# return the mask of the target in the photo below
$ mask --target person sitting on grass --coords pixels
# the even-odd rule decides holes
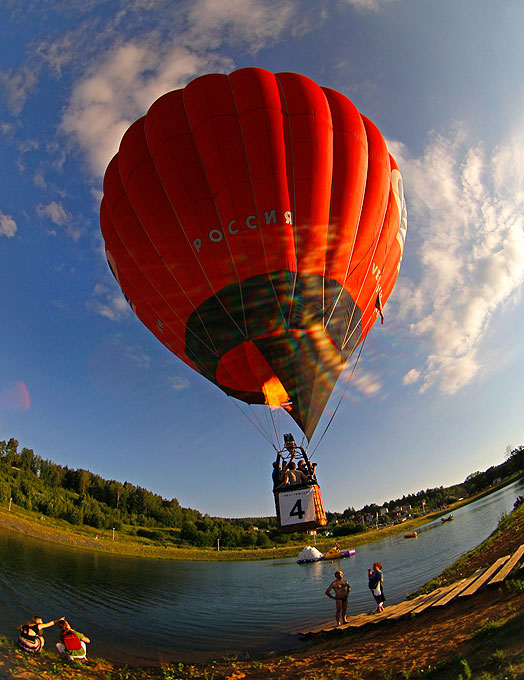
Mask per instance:
[[[55,620],[44,623],[41,617],[33,615],[32,620],[19,626],[20,634],[17,643],[18,647],[24,651],[31,653],[36,653],[40,652],[44,645],[43,630],[55,624]]]
[[[90,643],[90,638],[77,631],[73,630],[65,618],[61,618],[58,622],[60,629],[60,641],[55,645],[60,655],[70,661],[83,661],[87,660],[87,654],[86,643]]]

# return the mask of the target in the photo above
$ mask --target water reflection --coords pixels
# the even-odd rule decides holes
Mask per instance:
[[[229,653],[248,652],[253,656],[270,650],[281,651],[297,646],[296,632],[333,618],[335,605],[323,594],[335,570],[341,568],[352,586],[349,609],[351,614],[372,609],[374,602],[367,586],[367,569],[376,559],[384,563],[386,605],[398,602],[488,536],[496,526],[502,514],[511,511],[515,497],[523,491],[524,483],[518,482],[454,512],[455,521],[446,523],[436,520],[418,529],[418,538],[409,541],[398,535],[359,548],[355,557],[339,561],[297,565],[295,559],[229,563],[173,562],[120,557],[69,549],[4,531],[0,531],[0,601],[4,615],[0,620],[0,633],[13,637],[16,625],[36,612],[46,619],[65,615],[73,625],[92,638],[91,653],[126,663],[156,663],[161,660],[203,661]],[[51,629],[47,636],[49,646],[57,633]],[[352,547],[350,539],[342,547]]]

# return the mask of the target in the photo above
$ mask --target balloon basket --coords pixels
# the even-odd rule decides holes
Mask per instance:
[[[285,489],[274,493],[277,520],[279,530],[284,533],[300,532],[315,529],[326,525],[327,521],[319,485],[314,484],[303,487]]]

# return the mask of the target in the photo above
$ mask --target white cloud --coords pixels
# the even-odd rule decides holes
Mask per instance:
[[[24,140],[19,141],[17,145],[18,150],[23,154],[29,153],[38,150],[40,145],[38,140],[29,138]]]
[[[308,29],[305,16],[301,16],[297,2],[291,0],[281,1],[277,3],[257,0],[198,0],[192,4],[188,17],[192,43],[202,47],[206,46],[215,49],[225,42],[244,43],[248,45],[251,52],[255,52],[279,39],[284,31],[296,35]]]
[[[87,303],[87,307],[96,313],[112,321],[120,321],[130,314],[131,310],[125,298],[121,292],[113,287],[109,288],[101,284],[97,284],[95,287],[92,300]]]
[[[40,203],[37,207],[37,212],[39,216],[51,220],[54,224],[63,228],[70,238],[77,242],[82,234],[81,229],[74,225],[72,216],[63,206],[60,202],[53,201],[46,205]]]
[[[215,51],[233,42],[237,50],[243,44],[251,53],[276,41],[286,33],[295,35],[308,29],[306,13],[300,13],[296,0],[286,0],[276,3],[266,0],[194,0],[186,3],[178,3],[170,8],[164,7],[165,17],[162,28],[154,31],[142,31],[139,38],[122,38],[122,30],[114,35],[112,48],[99,50],[100,57],[95,58],[74,86],[61,123],[61,129],[81,151],[87,154],[90,167],[95,176],[101,176],[112,156],[117,152],[120,141],[127,127],[136,119],[145,113],[154,100],[168,91],[183,87],[194,77],[207,72],[228,72],[234,68],[233,60]],[[136,3],[122,11],[127,15],[131,11],[136,21],[140,12],[145,12],[151,5],[150,1]],[[123,16],[120,22],[123,28],[127,23]]]
[[[419,380],[420,376],[420,371],[419,371],[415,369],[410,369],[404,376],[402,381],[404,385],[409,385],[415,383]]]
[[[426,364],[421,374],[421,392],[434,385],[450,395],[472,381],[482,368],[480,349],[494,312],[511,299],[517,299],[524,279],[524,132],[487,154],[480,142],[470,147],[465,131],[458,125],[448,137],[434,135],[421,158],[408,158],[402,146],[393,143],[389,146],[404,175],[410,219],[409,250],[416,249],[420,267],[418,280],[400,277],[397,294],[399,309],[411,323],[410,330],[430,344]],[[404,379],[405,384],[412,382],[417,371],[413,368]]]
[[[50,218],[55,225],[64,226],[70,220],[70,216],[64,208],[62,204],[55,201],[53,201],[46,205],[40,203],[37,207],[38,216]]]
[[[190,78],[205,69],[209,62],[183,47],[176,47],[167,52],[146,43],[131,42],[120,46],[107,55],[103,63],[96,65],[86,77],[75,86],[62,122],[62,130],[74,140],[88,155],[91,169],[95,175],[102,175],[111,157],[116,153],[123,134],[133,121],[145,113],[154,100],[169,90],[183,87]]]
[[[25,64],[18,72],[8,71],[0,71],[0,85],[4,90],[8,107],[11,113],[16,116],[21,112],[30,93],[35,89],[38,79],[38,71]]]
[[[368,373],[361,373],[359,374],[356,372],[350,385],[350,386],[362,394],[363,396],[368,397],[374,396],[380,393],[382,389],[382,383],[378,376]]]
[[[349,379],[348,391],[366,398],[373,397],[380,393],[383,387],[380,377],[376,374],[365,370],[359,365],[353,374],[353,365],[351,362],[343,371],[338,384],[340,388],[345,389]]]
[[[168,381],[173,390],[178,391],[182,391],[190,386],[189,380],[187,378],[180,376],[169,376]]]
[[[35,49],[35,54],[37,61],[46,63],[54,71],[56,76],[61,76],[63,67],[70,63],[74,55],[75,36],[69,33],[58,39],[50,42],[46,41],[39,42]]]
[[[3,121],[1,121],[0,124],[0,132],[5,135],[9,135],[13,133],[15,129],[15,128],[14,124]]]
[[[140,368],[145,369],[149,369],[151,365],[151,359],[149,355],[143,352],[143,350],[137,346],[123,345],[120,342],[120,346],[124,355],[129,361],[133,363]]]
[[[45,178],[42,172],[36,172],[33,176],[33,181],[34,185],[40,188],[45,189],[47,185],[46,182]]]
[[[17,231],[17,225],[14,219],[10,216],[0,212],[0,236],[5,236],[9,238],[14,237]]]
[[[345,0],[347,4],[352,6],[359,10],[370,11],[378,11],[387,3],[393,0]]]

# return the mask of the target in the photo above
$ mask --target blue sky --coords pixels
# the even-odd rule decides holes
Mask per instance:
[[[244,409],[169,353],[132,315],[106,265],[98,218],[103,173],[125,130],[160,95],[204,73],[250,66],[302,73],[347,95],[382,131],[403,175],[408,209],[408,232],[400,277],[385,310],[387,323],[373,327],[349,390],[339,386],[317,431],[320,436],[341,396],[341,407],[315,453],[326,508],[338,511],[369,502],[381,503],[418,489],[462,481],[467,474],[504,461],[506,447],[524,444],[523,354],[524,204],[524,108],[522,27],[524,4],[509,0],[333,0],[329,1],[201,0],[54,1],[4,0],[0,7],[0,317],[0,439],[14,438],[40,455],[70,467],[84,467],[107,478],[128,480],[215,516],[254,516],[274,513],[270,482],[273,449],[245,417]],[[299,434],[287,414],[280,415],[279,431]]]

